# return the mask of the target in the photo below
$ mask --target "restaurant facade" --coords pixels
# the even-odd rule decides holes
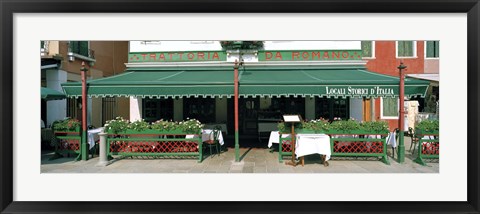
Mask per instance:
[[[359,121],[379,120],[374,116],[379,107],[376,103],[380,97],[399,99],[399,76],[376,73],[369,70],[365,59],[361,41],[130,41],[126,70],[120,74],[88,81],[88,96],[95,98],[124,97],[129,99],[129,104],[118,107],[129,111],[129,120],[133,121],[141,119],[151,122],[162,119],[180,121],[190,118],[194,118],[209,126],[221,126],[223,132],[228,135],[235,133],[234,121],[235,113],[235,85],[234,66],[238,67],[238,116],[239,120],[238,135],[261,137],[276,129],[284,114],[298,114],[307,120],[322,118],[333,120],[337,118],[346,119],[353,118]],[[405,84],[405,97],[425,97],[429,82],[406,77]],[[62,83],[65,94],[73,98],[81,96],[81,85],[77,82]],[[391,130],[396,127],[391,123]],[[399,70],[391,70],[393,74]]]

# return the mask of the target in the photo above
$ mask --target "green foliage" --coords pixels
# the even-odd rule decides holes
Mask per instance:
[[[279,132],[284,133],[285,133],[286,129],[285,124],[284,122],[279,122],[281,123],[278,123],[277,127],[279,131]]]
[[[387,132],[389,131],[389,127],[387,122],[385,121],[366,121],[361,123],[362,130],[364,130],[369,132],[378,133],[383,132]]]
[[[113,120],[107,121],[105,125],[104,124],[105,130],[106,132],[111,131],[109,132],[118,133],[123,132],[129,129],[129,121],[124,119],[121,117],[117,117]]]
[[[264,47],[263,41],[220,41],[222,48],[227,49],[259,49]]]
[[[75,119],[67,118],[69,119],[55,121],[53,124],[53,127],[54,131],[75,131],[80,128],[80,121],[76,119]]]
[[[316,120],[306,121],[302,122],[302,128],[304,129],[316,131],[327,131],[329,130],[331,126],[328,120],[321,118]]]
[[[151,129],[161,131],[170,131],[175,130],[179,128],[179,124],[176,122],[170,121],[166,121],[162,119],[157,121],[153,123],[152,122]]]
[[[179,126],[182,130],[183,131],[187,133],[199,133],[203,127],[204,125],[199,121],[195,119],[190,119],[186,118],[189,120],[185,121],[179,122]]]
[[[330,129],[334,130],[345,131],[353,130],[357,130],[361,129],[360,123],[353,119],[348,119],[350,120],[339,120],[333,121],[330,125]]]
[[[140,119],[142,120],[138,120],[133,122],[128,125],[128,129],[131,129],[137,131],[143,131],[149,129],[150,129],[150,127],[149,123],[145,122],[144,119]]]
[[[415,126],[417,128],[415,129],[421,130],[426,132],[430,132],[439,131],[439,120],[423,120]]]

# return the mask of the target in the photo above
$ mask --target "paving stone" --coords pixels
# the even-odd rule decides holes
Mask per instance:
[[[390,165],[387,165],[375,158],[344,158],[334,157],[329,161],[330,167],[324,167],[320,160],[320,156],[316,155],[307,156],[305,166],[292,167],[284,163],[291,161],[290,157],[285,157],[283,162],[279,164],[278,157],[278,152],[270,153],[269,149],[253,148],[252,149],[244,148],[240,148],[241,162],[235,162],[235,150],[230,148],[225,152],[218,156],[208,157],[199,164],[197,159],[182,159],[178,158],[174,159],[164,158],[124,158],[118,157],[110,162],[110,165],[103,167],[94,166],[98,163],[98,157],[91,158],[87,161],[74,161],[75,157],[66,157],[53,160],[48,160],[54,153],[42,153],[41,160],[41,173],[188,173],[278,173],[439,173],[439,165],[438,161],[429,161],[425,167],[413,162],[416,156],[409,154],[408,150],[410,141],[406,140],[407,155],[404,163],[401,164],[391,157],[392,152],[391,148],[388,149]]]

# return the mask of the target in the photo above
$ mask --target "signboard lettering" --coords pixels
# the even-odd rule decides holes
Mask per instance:
[[[143,53],[129,53],[129,62],[178,62],[201,61],[226,61],[226,53],[221,51],[193,51],[189,52],[165,52]]]
[[[361,50],[314,50],[296,51],[298,50],[292,51],[273,51],[263,50],[258,52],[259,61],[303,61],[326,60],[360,60],[362,56]]]
[[[360,87],[354,86],[336,87],[326,86],[326,94],[328,95],[341,96],[394,96],[395,94],[394,90],[390,87],[382,87],[378,86],[370,87]]]

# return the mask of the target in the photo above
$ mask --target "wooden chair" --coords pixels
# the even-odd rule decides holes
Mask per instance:
[[[399,133],[399,129],[397,128],[394,130],[395,134],[395,139],[397,143],[398,146]],[[392,147],[392,158],[394,158],[395,154],[395,147]]]
[[[215,130],[214,128],[210,134],[210,135],[209,139],[203,142],[208,148],[209,146],[210,153],[210,157],[212,154],[212,147],[215,147],[217,154],[220,155],[219,146],[220,146],[218,138],[221,131],[222,130],[217,129],[216,127]]]
[[[409,151],[413,154],[414,154],[416,146],[416,144],[417,144],[419,140],[417,136],[416,136],[414,131],[413,128],[409,127],[408,134],[411,138],[411,143]],[[412,145],[413,147],[413,152],[412,149]]]

